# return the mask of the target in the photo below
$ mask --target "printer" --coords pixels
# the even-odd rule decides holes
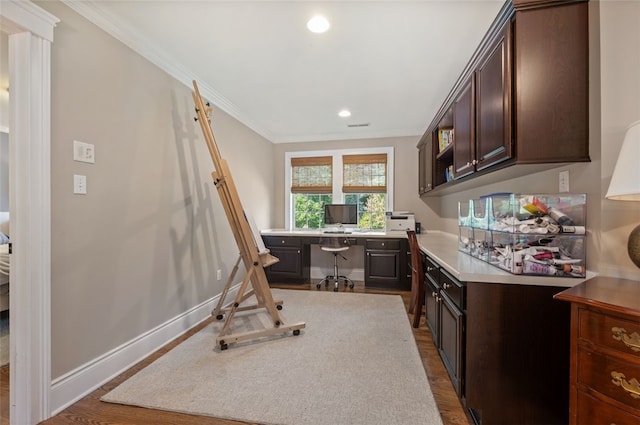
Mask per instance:
[[[415,230],[415,217],[413,213],[404,211],[386,211],[386,231],[400,231],[405,232],[408,230]]]

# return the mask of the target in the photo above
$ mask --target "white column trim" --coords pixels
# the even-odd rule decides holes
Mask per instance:
[[[50,85],[51,47],[54,26],[60,20],[29,1],[21,0],[2,0],[0,10],[0,22],[3,31],[9,34],[9,76],[11,87],[9,102],[10,185],[10,209],[13,251],[11,262],[10,301],[10,330],[11,336],[10,359],[10,423],[31,425],[50,417],[51,370],[50,339],[51,232],[50,187]]]
[[[50,368],[50,163],[49,70],[42,65],[50,62],[50,42],[26,32],[9,36],[9,49],[12,62],[10,77],[12,92],[10,99],[10,131],[9,136],[11,164],[10,181],[13,189],[10,196],[10,209],[13,251],[11,263],[10,331],[11,337],[10,377],[11,423],[30,424],[46,419],[49,413]]]

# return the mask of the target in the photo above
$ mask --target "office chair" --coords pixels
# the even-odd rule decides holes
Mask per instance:
[[[422,314],[425,297],[425,285],[421,254],[415,231],[408,230],[407,233],[410,251],[411,261],[411,276],[412,281],[411,288],[411,297],[408,312],[413,314],[413,320],[412,324],[414,328],[418,328]]]
[[[334,256],[334,270],[333,275],[328,275],[315,285],[319,290],[324,282],[327,287],[330,281],[334,282],[334,290],[336,293],[339,289],[340,280],[344,281],[344,285],[352,289],[354,288],[354,284],[352,280],[345,276],[339,275],[338,268],[338,255],[345,260],[347,259],[341,253],[350,249],[349,242],[346,238],[339,238],[335,237],[333,238],[323,238],[320,244],[323,251],[332,253]]]

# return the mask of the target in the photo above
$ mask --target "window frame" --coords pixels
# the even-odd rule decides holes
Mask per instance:
[[[293,195],[291,191],[291,159],[302,157],[333,156],[332,165],[333,180],[332,183],[332,195],[334,203],[343,203],[345,193],[342,192],[343,178],[343,166],[342,155],[348,155],[387,154],[387,191],[385,192],[386,207],[386,211],[393,211],[394,175],[394,147],[376,147],[374,148],[354,148],[325,150],[299,151],[285,152],[285,159],[284,163],[285,171],[284,187],[285,193],[285,204],[284,208],[285,230],[294,230]]]

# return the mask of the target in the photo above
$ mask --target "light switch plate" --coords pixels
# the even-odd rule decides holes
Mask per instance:
[[[564,193],[569,192],[569,171],[567,170],[565,171],[561,171],[559,174],[559,191],[560,193]]]
[[[74,194],[87,194],[87,183],[86,176],[82,175],[74,175]]]
[[[95,146],[92,144],[82,142],[75,140],[73,142],[73,159],[76,161],[88,163],[95,163]]]

